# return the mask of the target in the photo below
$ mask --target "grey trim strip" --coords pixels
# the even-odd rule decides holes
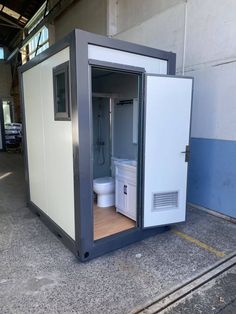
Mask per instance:
[[[162,77],[176,78],[186,79],[190,79],[194,80],[195,79],[191,76],[186,76],[176,75],[162,74],[146,73],[146,76]]]
[[[103,61],[93,59],[89,59],[88,61],[89,65],[96,67],[101,68],[112,70],[123,71],[127,72],[130,71],[136,73],[140,73],[145,72],[145,69],[141,67],[138,67],[127,65],[115,63]]]

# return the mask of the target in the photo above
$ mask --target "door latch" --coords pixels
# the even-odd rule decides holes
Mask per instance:
[[[186,150],[180,153],[186,154],[185,155],[185,162],[189,162],[190,158],[190,149],[189,145],[186,145]]]

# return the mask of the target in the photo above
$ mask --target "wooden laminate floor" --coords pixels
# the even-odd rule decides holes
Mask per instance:
[[[94,240],[100,239],[107,236],[126,230],[133,228],[136,224],[136,222],[121,214],[116,212],[115,207],[99,208],[95,203],[94,206]]]

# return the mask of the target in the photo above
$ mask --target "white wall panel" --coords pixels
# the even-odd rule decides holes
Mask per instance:
[[[23,73],[24,94],[24,100],[26,116],[26,126],[27,130],[26,134],[27,138],[28,154],[28,163],[30,176],[29,180],[30,188],[30,193],[32,201],[40,208],[45,211],[46,207],[46,182],[44,152],[44,138],[43,115],[41,103],[40,91],[41,79],[41,75],[40,66],[37,66]]]
[[[75,238],[74,221],[74,194],[73,171],[73,157],[72,128],[71,121],[54,121],[53,84],[52,68],[64,62],[69,60],[69,48],[66,48],[48,59],[42,63],[24,73],[24,88],[26,106],[27,128],[28,153],[30,176],[31,200],[52,219],[68,234],[74,239]],[[41,179],[36,187],[31,173],[35,173],[35,177]],[[35,137],[39,137],[40,141],[37,145],[34,142]],[[29,77],[26,82],[25,77]]]
[[[200,71],[190,72],[190,75],[194,75],[195,80],[194,87],[194,94],[192,128],[192,137],[217,139],[232,140],[236,140],[235,124],[236,118],[236,90],[235,86],[236,70],[236,63],[231,63],[223,65],[209,68]]]
[[[140,55],[122,51],[103,47],[92,45],[88,45],[88,56],[90,59],[94,59],[102,61],[110,62],[114,63],[127,65],[145,68],[148,73],[152,73],[165,74],[167,73],[167,61],[149,57],[142,56]]]

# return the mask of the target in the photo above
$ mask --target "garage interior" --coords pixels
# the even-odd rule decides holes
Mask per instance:
[[[16,1],[0,1],[0,124],[0,260],[1,264],[0,279],[0,313],[146,313],[232,313],[236,312],[236,207],[235,184],[236,180],[235,109],[236,90],[235,86],[235,49],[236,21],[234,14],[236,7],[235,1],[193,0],[134,0],[82,0]],[[18,76],[18,68],[62,38],[75,28],[172,52],[177,54],[176,74],[194,77],[194,84],[187,199],[187,222],[171,226],[167,231],[85,263],[80,263],[75,257],[27,206],[24,167],[24,147],[21,136],[22,115],[20,101],[20,88]],[[98,228],[94,238],[98,239],[112,231],[104,229],[103,213],[95,208],[96,223],[102,225],[102,230]],[[118,232],[122,228],[133,228],[133,221],[121,221],[119,226],[114,226],[113,232]]]

